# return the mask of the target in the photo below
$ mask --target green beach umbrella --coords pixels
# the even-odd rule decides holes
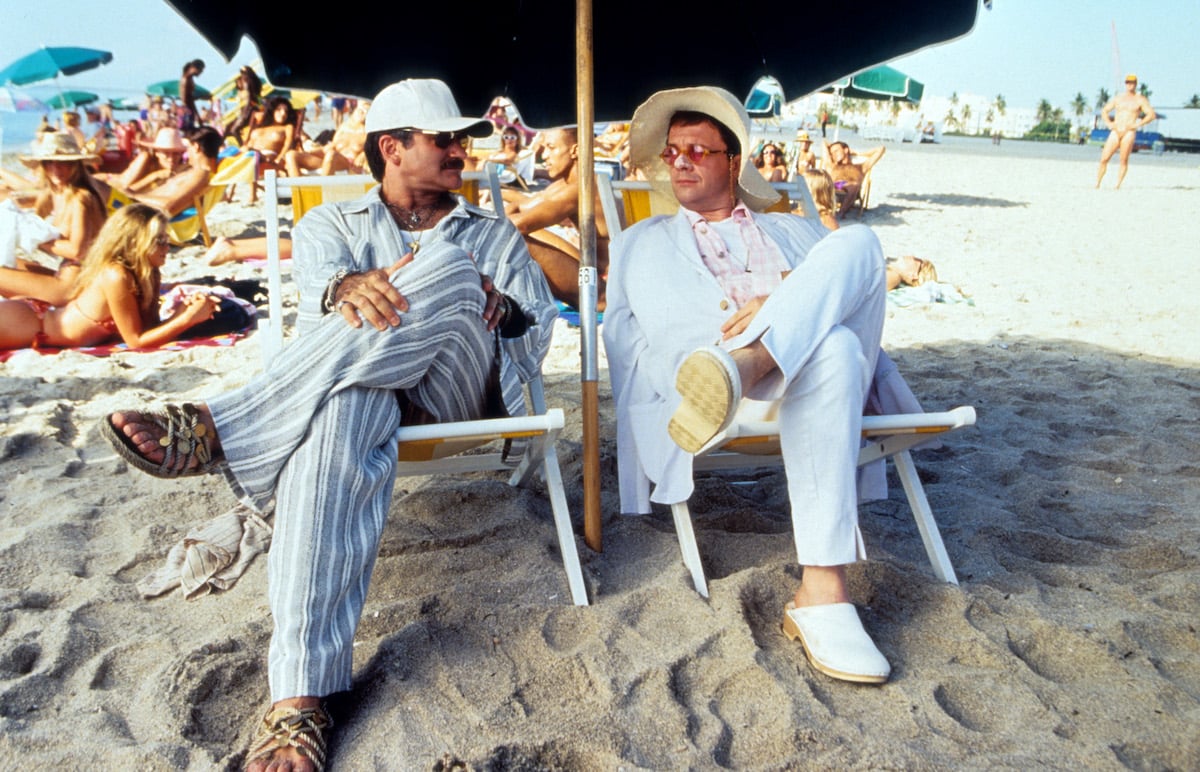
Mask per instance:
[[[47,100],[45,104],[49,107],[55,109],[66,109],[88,104],[97,101],[99,96],[91,92],[72,90],[62,92]]]
[[[179,87],[179,82],[176,78],[175,80],[166,80],[151,84],[146,87],[146,93],[153,96],[158,96],[174,98],[180,98]],[[211,92],[198,84],[195,84],[195,91],[194,95],[196,99],[208,100],[212,98]]]
[[[112,61],[113,56],[110,52],[101,50],[75,47],[44,47],[16,60],[0,71],[0,84],[24,85],[55,78],[61,75],[70,75],[97,67]]]
[[[915,104],[920,102],[923,95],[923,84],[914,80],[901,71],[887,65],[879,65],[835,82],[820,90],[824,93],[840,93],[843,98],[882,100],[901,100]]]

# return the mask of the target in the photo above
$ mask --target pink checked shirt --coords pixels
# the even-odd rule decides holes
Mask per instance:
[[[755,224],[746,205],[740,200],[732,211],[732,220],[737,226],[747,250],[747,257],[744,264],[731,253],[723,238],[703,216],[687,209],[683,210],[693,228],[701,257],[705,265],[718,281],[724,293],[739,308],[757,296],[768,295],[781,284],[783,272],[788,270],[789,266],[775,243],[766,237],[762,230]]]

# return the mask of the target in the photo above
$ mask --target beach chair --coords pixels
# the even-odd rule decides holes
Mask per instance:
[[[869,416],[863,418],[862,433],[865,443],[860,451],[857,464],[860,469],[868,464],[887,459],[892,460],[905,493],[934,573],[942,581],[954,584],[958,582],[921,482],[909,452],[914,446],[927,442],[936,436],[974,425],[976,418],[974,407],[962,406],[946,412]],[[782,467],[783,461],[780,451],[778,422],[771,420],[740,421],[736,419],[731,426],[708,443],[695,457],[693,467],[695,472],[703,471]],[[683,562],[690,573],[696,590],[704,597],[708,597],[707,585],[694,533],[687,501],[673,504],[671,509]]]
[[[213,243],[207,225],[206,216],[218,202],[223,199],[228,182],[222,177],[222,168],[226,166],[224,160],[206,188],[194,198],[193,204],[170,219],[167,228],[168,236],[173,246],[182,246],[201,236],[206,249]],[[105,203],[107,213],[110,215],[118,209],[137,200],[112,186]]]
[[[589,605],[555,446],[565,421],[562,409],[546,409],[543,385],[540,374],[526,384],[526,416],[400,427],[398,431],[399,453],[398,476],[420,476],[505,470],[512,486],[526,484],[536,471],[541,473],[550,501],[558,541],[572,601],[575,605]],[[297,193],[311,189],[320,191],[320,201],[310,199],[297,218],[317,203],[356,198],[376,183],[369,175],[304,176],[297,178],[278,177],[272,170],[264,176],[267,241],[268,245],[269,325],[264,336],[264,368],[283,346],[278,196],[281,190],[291,190],[294,207]],[[464,173],[464,187],[475,189],[476,200],[481,182],[491,187],[499,211],[504,211],[494,170],[490,173]],[[515,468],[505,452],[515,443],[523,443],[525,450]],[[474,452],[498,443],[505,447],[489,452]]]
[[[622,230],[641,220],[653,215],[651,199],[652,186],[650,182],[638,180],[614,180],[610,174],[599,172],[595,174],[600,198],[602,211],[609,229],[610,238],[614,238]]]
[[[974,407],[964,406],[942,413],[910,413],[863,417],[862,433],[865,443],[856,462],[859,470],[871,463],[891,459],[906,495],[935,574],[942,581],[958,583],[909,451],[938,435],[975,425]],[[695,456],[693,472],[783,466],[777,421],[772,420],[739,420],[735,418],[730,427],[716,436]],[[597,182],[611,235],[615,237],[619,230],[641,219],[639,204],[618,211],[615,192],[633,192],[646,197],[644,208],[648,217],[650,183],[638,181],[615,183],[602,174],[597,174]],[[696,590],[708,598],[707,586],[692,526],[690,511],[686,501],[672,504],[672,513],[683,561],[690,573]],[[777,189],[784,187],[785,192],[795,192],[806,205],[806,215],[820,223],[806,184],[801,183],[772,183]],[[635,496],[649,508],[648,479]],[[618,429],[618,443],[632,442],[632,437]]]
[[[649,181],[625,180],[614,180],[608,173],[596,172],[596,179],[602,208],[606,223],[610,223],[610,236],[614,237],[621,230],[654,214],[651,196],[652,186]],[[772,187],[781,193],[781,199],[766,210],[773,212],[792,212],[792,201],[800,201],[802,209],[800,215],[819,225],[820,220],[817,208],[805,183],[801,180],[772,183]]]

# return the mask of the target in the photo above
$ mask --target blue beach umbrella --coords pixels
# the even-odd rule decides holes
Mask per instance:
[[[111,61],[113,57],[111,52],[96,49],[73,47],[44,47],[16,60],[0,71],[0,84],[10,84],[23,85],[56,78],[61,75],[70,75],[98,67]]]

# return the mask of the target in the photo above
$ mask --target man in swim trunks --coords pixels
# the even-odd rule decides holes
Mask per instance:
[[[866,175],[887,151],[883,145],[868,152],[858,154],[866,157],[862,163],[853,163],[853,154],[845,142],[839,141],[832,143],[824,142],[826,168],[834,182],[836,198],[839,204],[837,216],[840,220],[857,199]]]
[[[1101,115],[1110,132],[1102,150],[1096,185],[1098,189],[1105,174],[1109,160],[1120,149],[1120,164],[1118,180],[1115,188],[1119,189],[1127,172],[1129,157],[1133,150],[1138,129],[1156,119],[1157,115],[1149,103],[1147,98],[1137,93],[1138,80],[1136,74],[1128,74],[1125,79],[1126,92],[1110,99],[1101,110]]]
[[[551,184],[538,193],[526,196],[516,192],[506,196],[506,211],[510,219],[525,238],[530,253],[541,267],[555,298],[578,308],[579,298],[578,280],[580,253],[578,238],[578,199],[577,130],[574,126],[547,130],[542,143],[543,158]],[[598,295],[598,310],[604,309],[604,278],[607,274],[609,233],[597,199],[596,211],[596,267],[601,278]]]

